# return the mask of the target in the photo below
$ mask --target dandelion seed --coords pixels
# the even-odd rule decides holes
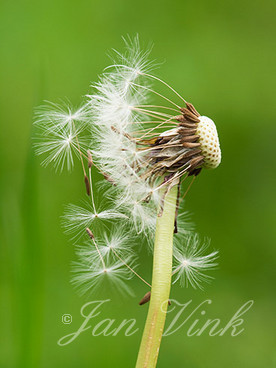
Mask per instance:
[[[74,125],[78,129],[82,128],[89,123],[89,111],[87,103],[78,109],[74,109],[70,104],[62,103],[64,104],[55,104],[51,102],[45,101],[48,103],[36,109],[35,114],[35,124],[43,129],[44,135],[56,131],[62,130],[65,128],[73,128]]]
[[[110,256],[114,255],[114,250],[117,255],[118,255],[122,257],[127,258],[131,255],[133,255],[133,251],[132,247],[134,238],[132,236],[132,240],[130,234],[125,231],[123,227],[118,227],[118,228],[112,231],[111,230],[111,235],[109,235],[105,232],[103,235],[103,240],[101,240],[99,244],[101,248],[101,252],[106,256]]]
[[[41,135],[38,143],[35,143],[35,147],[37,155],[45,155],[46,157],[41,163],[46,166],[52,163],[56,169],[60,169],[62,171],[66,165],[68,170],[72,169],[74,165],[74,156],[79,158],[80,151],[83,152],[85,151],[88,143],[87,139],[79,136],[81,132],[81,129],[77,129],[70,127],[64,127],[63,129],[53,130]]]
[[[85,229],[90,227],[96,219],[103,220],[122,219],[126,219],[127,217],[126,215],[115,210],[106,210],[95,212],[94,211],[93,207],[88,207],[88,209],[78,206],[71,204],[66,207],[63,217],[63,225],[65,229],[66,233],[73,234],[79,237],[80,233],[84,233]]]
[[[90,292],[95,291],[100,288],[103,284],[107,283],[106,287],[107,286],[115,288],[125,294],[132,295],[133,297],[133,293],[129,286],[126,285],[125,281],[131,279],[133,275],[131,271],[120,261],[106,263],[106,267],[104,267],[97,261],[92,261],[93,257],[95,257],[95,252],[91,252],[88,254],[82,251],[78,253],[79,261],[74,263],[72,271],[73,272],[72,283],[75,287],[77,287],[81,295]],[[128,258],[127,263],[132,263]]]
[[[140,299],[139,305],[143,305],[149,302],[151,294],[150,290],[149,292],[147,292],[141,300]]]
[[[186,286],[186,288],[189,284],[194,288],[202,288],[201,283],[205,281],[209,281],[213,278],[205,273],[205,272],[209,270],[213,270],[217,265],[216,261],[218,257],[218,252],[216,251],[204,256],[206,250],[208,247],[208,242],[201,244],[198,235],[191,235],[183,239],[178,240],[174,248],[174,260],[173,275],[175,275],[174,283],[179,280],[182,286]]]

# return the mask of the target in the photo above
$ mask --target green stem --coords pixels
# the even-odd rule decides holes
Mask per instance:
[[[157,219],[155,239],[154,250],[152,283],[150,305],[138,356],[136,368],[152,368],[156,367],[157,360],[163,331],[164,327],[167,309],[171,285],[172,266],[173,244],[173,239],[175,215],[177,195],[177,185],[168,190],[168,186],[163,187],[161,191],[161,196],[165,195],[163,212]]]

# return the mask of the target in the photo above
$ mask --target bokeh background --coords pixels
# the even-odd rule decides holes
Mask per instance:
[[[51,168],[42,168],[32,149],[33,123],[33,108],[46,100],[56,101],[66,98],[78,106],[89,89],[89,85],[109,62],[107,52],[114,48],[123,49],[122,36],[139,34],[144,45],[153,42],[152,58],[164,62],[158,73],[198,108],[200,112],[213,118],[218,126],[224,160],[218,170],[202,173],[190,192],[186,204],[199,233],[212,239],[212,247],[220,250],[220,266],[211,285],[207,285],[204,291],[174,287],[171,296],[184,304],[191,299],[193,307],[208,298],[213,304],[207,308],[206,318],[220,318],[224,324],[248,300],[254,300],[254,305],[244,317],[244,332],[237,337],[231,337],[229,333],[222,337],[187,337],[187,326],[163,340],[158,367],[170,366],[195,368],[224,367],[246,368],[275,367],[276,361],[273,321],[275,317],[275,305],[273,272],[275,263],[275,117],[275,4],[273,0],[211,1],[130,1],[122,0],[80,1],[56,0],[41,1],[29,0],[2,0],[0,6],[1,51],[0,64],[1,87],[0,96],[1,142],[0,146],[1,262],[1,308],[0,319],[1,341],[0,366],[4,368],[19,367],[37,368],[60,367],[134,367],[148,306],[140,307],[136,304],[147,290],[136,279],[131,282],[137,297],[128,299],[112,294],[112,301],[102,312],[103,318],[115,318],[118,323],[125,318],[136,318],[140,331],[129,338],[120,333],[117,337],[91,337],[91,330],[83,332],[71,345],[61,347],[56,344],[59,338],[78,329],[83,320],[79,312],[82,305],[94,297],[79,297],[70,284],[70,263],[75,258],[73,246],[60,228],[60,217],[67,202],[78,203],[83,196],[83,179],[79,167],[71,174],[56,175]],[[149,280],[151,273],[151,256],[144,245],[139,245],[141,261],[140,272]],[[70,313],[74,319],[69,326],[62,323],[62,315]]]

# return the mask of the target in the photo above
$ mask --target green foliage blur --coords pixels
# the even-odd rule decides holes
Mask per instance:
[[[61,230],[60,218],[67,203],[78,203],[83,196],[83,178],[79,166],[73,173],[57,175],[51,168],[42,168],[32,149],[33,109],[45,100],[57,102],[67,97],[77,107],[89,91],[89,85],[109,62],[107,54],[112,48],[123,49],[122,36],[139,34],[143,44],[154,43],[152,58],[163,63],[157,74],[167,81],[198,109],[201,114],[211,117],[217,123],[224,160],[218,170],[203,172],[190,191],[186,203],[199,234],[212,238],[212,247],[220,251],[220,265],[211,284],[205,286],[204,291],[172,287],[172,297],[182,303],[193,302],[185,317],[200,303],[207,299],[212,300],[204,315],[197,313],[175,334],[164,338],[157,367],[202,368],[244,368],[275,367],[276,361],[273,321],[275,310],[273,273],[275,261],[275,123],[276,119],[275,96],[275,1],[243,0],[239,2],[214,0],[176,1],[126,1],[50,0],[46,1],[24,0],[11,1],[2,0],[0,4],[0,82],[0,117],[1,121],[0,140],[0,202],[1,208],[0,255],[1,335],[0,368],[90,367],[134,367],[148,306],[138,307],[138,302],[147,290],[139,280],[130,281],[137,297],[126,299],[113,292],[111,302],[102,309],[101,315],[87,325],[91,327],[70,344],[62,347],[56,343],[61,337],[77,330],[84,320],[79,311],[84,303],[94,300],[93,296],[80,297],[70,284],[70,264],[75,258],[73,246]],[[234,338],[228,332],[223,336],[187,336],[188,327],[198,318],[201,326],[209,318],[220,318],[223,326],[247,300],[254,300],[254,306],[244,315],[243,332]],[[139,331],[128,338],[121,332],[116,337],[92,336],[91,329],[103,318],[115,318],[117,326],[123,319],[136,318]],[[151,275],[151,256],[144,245],[138,245],[141,263],[139,270],[148,280]],[[63,314],[72,314],[72,324],[61,323]],[[103,298],[110,296],[107,289]]]

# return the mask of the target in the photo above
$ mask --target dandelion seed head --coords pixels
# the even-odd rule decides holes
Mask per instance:
[[[156,226],[156,215],[166,203],[161,189],[165,184],[169,188],[189,176],[197,177],[202,168],[216,168],[222,160],[217,131],[214,122],[201,114],[167,83],[151,73],[156,66],[148,57],[150,50],[142,51],[137,36],[133,40],[125,39],[125,51],[121,53],[115,50],[111,65],[105,69],[98,82],[94,83],[85,103],[78,109],[63,104],[57,105],[49,103],[36,112],[36,124],[40,132],[40,140],[36,145],[36,153],[46,155],[43,164],[52,164],[57,168],[72,168],[76,157],[81,160],[89,202],[83,206],[70,205],[66,208],[63,218],[64,230],[76,239],[89,234],[90,242],[76,248],[78,260],[74,265],[72,283],[80,288],[82,293],[96,289],[106,281],[126,292],[130,292],[125,283],[133,274],[129,266],[134,263],[131,239],[139,235],[151,239]],[[201,281],[207,281],[211,278],[204,273],[216,265],[217,251],[204,256],[205,246],[200,243],[198,237],[190,234],[193,229],[183,213],[178,215],[177,222],[178,233],[175,237],[174,266],[174,278],[185,285],[190,284],[194,287],[200,286]],[[94,198],[92,178],[96,168],[106,180]],[[104,198],[109,198],[110,205],[95,206]],[[166,87],[169,94],[161,94],[158,84]],[[113,221],[112,231],[108,231],[106,221]]]

